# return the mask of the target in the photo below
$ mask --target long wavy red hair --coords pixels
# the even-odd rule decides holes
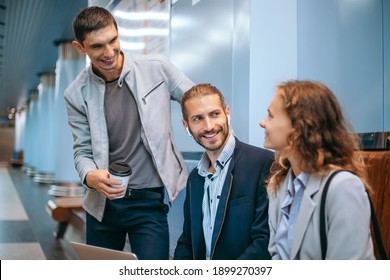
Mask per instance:
[[[303,80],[303,81],[294,80],[282,83],[277,86],[277,94],[280,94],[284,103],[284,108],[291,120],[293,131],[288,138],[288,146],[282,150],[275,153],[275,162],[271,170],[271,176],[269,180],[268,188],[276,192],[278,190],[280,181],[286,176],[291,165],[286,155],[292,152],[299,157],[300,169],[306,173],[311,174],[315,173],[324,175],[331,170],[344,169],[350,170],[360,177],[368,190],[372,190],[368,182],[366,169],[363,162],[354,155],[355,150],[359,149],[360,141],[356,134],[352,132],[352,127],[346,120],[343,115],[341,107],[332,91],[326,86],[319,82]]]

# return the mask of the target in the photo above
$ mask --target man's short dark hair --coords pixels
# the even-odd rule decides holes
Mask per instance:
[[[77,15],[73,21],[73,30],[75,38],[81,45],[85,39],[86,35],[92,32],[109,26],[113,24],[117,30],[118,29],[116,21],[112,14],[107,10],[101,7],[92,6],[83,10]]]

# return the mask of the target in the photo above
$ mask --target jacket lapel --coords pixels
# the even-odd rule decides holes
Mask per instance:
[[[215,243],[222,229],[222,225],[223,225],[227,207],[227,205],[229,198],[232,185],[233,177],[232,173],[230,172],[229,171],[227,175],[226,173],[226,177],[222,191],[219,202],[215,219],[212,241],[212,248],[216,247],[215,246]]]
[[[203,230],[203,224],[202,205],[204,189],[204,179],[200,176],[196,174],[194,182],[190,183],[188,190],[191,194],[190,209],[191,213],[190,215],[191,219],[192,239],[194,253],[195,259],[205,259],[205,246]]]
[[[240,145],[238,140],[236,138],[236,147],[233,153],[233,156],[229,165],[229,168],[225,179],[220,198],[215,219],[214,227],[211,246],[212,247],[211,254],[211,260],[215,250],[216,243],[222,230],[223,225],[226,213],[227,205],[230,195],[233,182],[233,177],[235,162]]]

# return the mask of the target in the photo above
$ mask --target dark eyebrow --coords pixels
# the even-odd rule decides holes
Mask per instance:
[[[103,45],[105,44],[103,43],[93,43],[89,46],[93,48],[104,46]],[[118,38],[119,36],[118,35],[114,36],[110,41],[109,39],[109,43],[111,43],[115,42]]]
[[[116,36],[110,40],[110,44],[111,43],[117,40],[119,36],[118,35]]]
[[[197,118],[201,118],[201,115],[194,115],[190,117],[192,118],[191,119]]]
[[[91,44],[90,47],[93,48],[100,47],[104,44],[97,43],[93,43],[95,44]]]

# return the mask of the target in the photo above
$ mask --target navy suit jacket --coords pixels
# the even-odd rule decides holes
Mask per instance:
[[[268,214],[268,201],[264,181],[268,176],[270,167],[273,161],[273,152],[243,143],[236,139],[236,145],[219,201],[212,240],[211,259],[271,259],[268,251],[269,237]],[[187,182],[184,206],[184,217],[183,232],[179,239],[173,259],[205,259],[205,246],[202,223],[202,204],[204,189],[204,178],[198,174],[198,170],[196,167],[190,174]]]

